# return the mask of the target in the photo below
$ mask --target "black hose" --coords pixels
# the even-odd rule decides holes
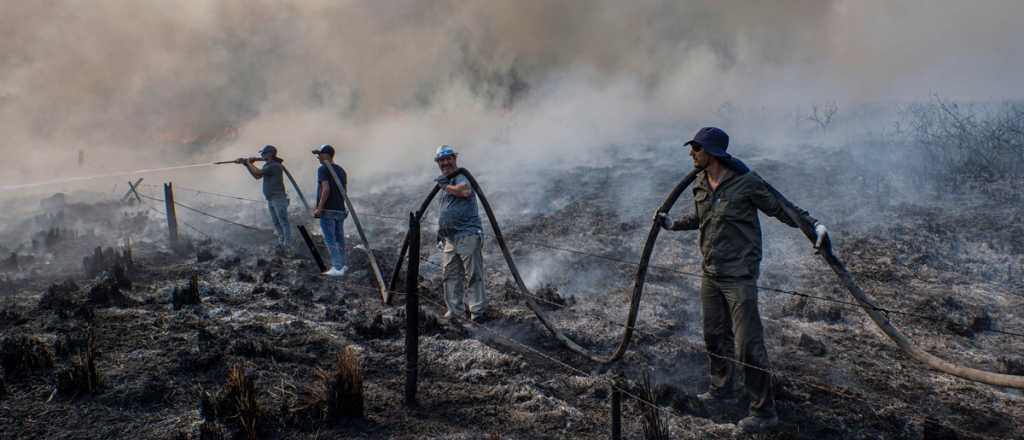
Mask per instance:
[[[532,294],[526,286],[512,257],[488,200],[473,175],[466,169],[460,168],[447,177],[451,178],[460,174],[465,176],[476,193],[487,216],[496,240],[518,288],[524,295],[527,305],[540,321],[557,340],[570,350],[595,362],[605,364],[617,361],[624,355],[630,343],[637,318],[649,261],[661,226],[653,221],[636,275],[634,289],[631,298],[629,315],[618,347],[611,355],[604,356],[594,353],[581,346],[558,329],[542,309],[535,302]],[[657,213],[668,212],[682,193],[695,179],[701,169],[694,169],[680,181],[658,209]],[[417,215],[420,219],[440,188],[436,185],[423,203]],[[409,245],[408,233],[399,255],[399,262],[404,257]],[[392,288],[396,287],[398,276],[399,264],[397,264],[392,279]]]
[[[398,286],[401,268],[410,244],[410,238],[407,231],[402,246],[394,267],[389,286],[389,290],[394,291]],[[422,224],[421,220],[431,202],[439,191],[441,186],[435,185],[421,204],[420,208],[416,211],[415,216],[418,224]]]
[[[311,210],[299,186],[296,181],[286,167],[285,168],[282,163],[282,169],[289,180],[290,181],[306,211],[306,215],[311,215]]]
[[[826,237],[820,248],[819,253],[839,279],[841,283],[862,307],[880,330],[902,350],[913,358],[933,369],[965,379],[991,385],[1024,389],[1024,376],[996,373],[954,364],[929,353],[914,344],[912,340],[895,327],[856,282],[842,261],[833,252],[830,239]],[[803,217],[798,214],[794,205],[787,200],[777,191],[772,188],[773,193],[781,200],[785,213],[800,229],[812,243],[816,241],[814,226],[803,221]]]

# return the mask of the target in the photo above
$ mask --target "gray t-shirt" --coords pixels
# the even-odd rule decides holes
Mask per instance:
[[[440,199],[439,226],[438,235],[445,238],[454,239],[469,234],[482,232],[481,222],[478,210],[476,193],[470,189],[471,193],[470,197],[466,198],[455,197],[446,191],[442,190]],[[452,180],[452,184],[468,184],[468,179],[460,174]]]
[[[264,195],[267,200],[287,198],[287,194],[285,190],[283,167],[279,161],[268,161],[263,166],[261,170],[262,174],[263,191]]]

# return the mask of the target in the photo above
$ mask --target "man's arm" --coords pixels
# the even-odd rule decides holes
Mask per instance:
[[[810,225],[814,226],[818,223],[817,219],[809,215],[807,211],[800,208],[790,202],[769,184],[755,174],[753,177],[755,178],[750,193],[750,199],[755,206],[767,215],[773,217],[790,226],[796,228],[800,227],[797,221],[805,222]],[[788,216],[783,208],[784,204],[790,206],[798,215],[799,219],[793,219]]]
[[[688,230],[694,230],[699,229],[699,219],[696,214],[687,215],[674,222],[670,219],[667,213],[656,213],[655,218],[655,222],[664,229],[673,231]]]
[[[456,197],[461,198],[469,198],[472,194],[472,189],[467,181],[461,183],[453,184],[449,184],[445,186],[445,190],[449,193]]]
[[[313,215],[315,218],[319,218],[325,207],[328,198],[330,194],[330,186],[328,181],[322,180],[320,182],[320,186],[319,190],[320,194],[319,201],[314,211]]]
[[[672,223],[669,229],[675,231],[680,231],[695,230],[699,229],[699,219],[696,213],[692,213],[694,214],[687,215]]]
[[[246,159],[242,162],[245,166],[254,179],[262,179],[263,175],[262,171],[254,165],[255,159],[249,158],[251,159]]]

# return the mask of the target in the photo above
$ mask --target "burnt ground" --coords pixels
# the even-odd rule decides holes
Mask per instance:
[[[692,397],[706,388],[696,278],[685,274],[700,271],[694,233],[662,234],[654,265],[648,279],[636,337],[625,359],[614,368],[596,365],[569,353],[550,338],[508,283],[511,278],[492,239],[485,244],[487,284],[495,314],[484,331],[437,323],[439,263],[430,226],[425,227],[421,272],[424,295],[418,409],[403,408],[404,297],[385,307],[372,289],[368,264],[348,223],[351,274],[342,281],[321,278],[303,247],[281,257],[272,254],[266,236],[178,211],[179,216],[215,239],[181,228],[190,245],[172,251],[167,244],[164,220],[152,209],[110,201],[76,202],[74,193],[61,208],[22,200],[4,215],[0,269],[0,331],[6,341],[28,335],[53,356],[53,366],[6,362],[0,396],[0,438],[200,438],[200,428],[219,427],[231,435],[237,431],[230,418],[203,425],[202,398],[223,388],[231,367],[240,365],[255,384],[259,435],[268,438],[606,438],[608,429],[608,378],[621,371],[634,393],[644,374],[651,376],[660,405],[676,414],[665,419],[674,438],[742,438],[733,425],[745,413],[742,404],[702,406]],[[890,317],[923,348],[948,360],[993,371],[1024,375],[1024,338],[996,331],[1024,333],[1024,224],[1019,196],[982,189],[959,195],[912,188],[890,175],[845,175],[841,153],[813,170],[753,156],[749,162],[764,177],[831,227],[838,252],[862,285],[883,307],[915,314]],[[902,353],[856,307],[765,290],[760,300],[783,426],[763,439],[876,438],[899,439],[999,439],[1024,437],[1024,395],[1019,391],[991,387],[928,371]],[[477,174],[498,213],[526,281],[566,306],[550,312],[567,333],[589,348],[608,353],[619,340],[635,266],[561,251],[559,247],[636,262],[654,209],[688,165],[655,149],[612,166],[576,166],[537,171],[537,178],[503,190],[501,170]],[[850,299],[799,233],[764,217],[766,248],[761,285],[839,300]],[[356,348],[364,372],[365,418],[300,424],[289,417],[315,381],[318,369],[329,370],[346,345]],[[396,185],[356,200],[378,256],[389,273],[402,238],[405,217],[430,187]],[[90,330],[95,337],[100,386],[93,392],[59,392],[57,379]],[[190,202],[244,223],[267,225],[262,205],[199,196]],[[131,263],[122,276],[83,262],[98,246],[125,251],[130,241]],[[624,405],[625,438],[642,438],[640,405],[628,397]],[[174,292],[185,290],[196,273],[200,304],[173,305]],[[691,210],[685,194],[675,211]],[[588,373],[568,370],[545,355]],[[642,179],[628,171],[643,168]]]

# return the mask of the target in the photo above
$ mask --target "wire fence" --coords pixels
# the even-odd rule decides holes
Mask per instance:
[[[175,190],[182,190],[205,195],[209,195],[223,198],[255,203],[265,203],[265,200],[258,200],[241,196],[233,195],[210,191],[191,188],[175,184]],[[162,186],[150,184],[141,184],[141,186],[157,189],[161,189]]]
[[[756,285],[758,290],[781,294],[834,304],[849,309],[873,310],[889,316],[894,315],[910,317],[934,323],[943,324],[950,327],[964,327],[969,324],[944,318],[892,308],[878,306],[874,304],[866,305],[851,301],[825,297],[796,290],[783,289],[760,285]],[[640,266],[639,262],[617,257],[568,248],[530,240],[525,240],[515,234],[508,234],[512,237],[517,237],[515,242],[552,250],[634,266]],[[240,227],[259,232],[266,232],[266,230],[232,221],[175,201],[175,205],[199,214]],[[698,279],[703,278],[702,274],[659,265],[649,264],[649,268]],[[1024,332],[1011,330],[1005,330],[994,328],[987,328],[983,331],[1004,335],[1024,338]],[[362,213],[365,217],[385,219],[403,222],[407,222],[408,218],[376,213]],[[243,200],[256,201],[240,197],[197,190],[191,190],[198,192]],[[154,201],[164,203],[162,199],[139,193],[142,197]],[[421,223],[437,226],[437,223],[426,219],[420,219]],[[425,259],[421,259],[426,263],[439,268],[443,266]],[[210,235],[186,224],[186,225],[207,237],[212,239]],[[495,238],[493,234],[483,233],[487,237]]]
[[[247,229],[259,232],[266,232],[266,230],[252,226],[240,223],[215,215],[178,202],[174,201],[175,205],[198,214],[208,217],[230,224]],[[141,197],[155,202],[166,203],[164,199],[154,197],[140,193]]]

